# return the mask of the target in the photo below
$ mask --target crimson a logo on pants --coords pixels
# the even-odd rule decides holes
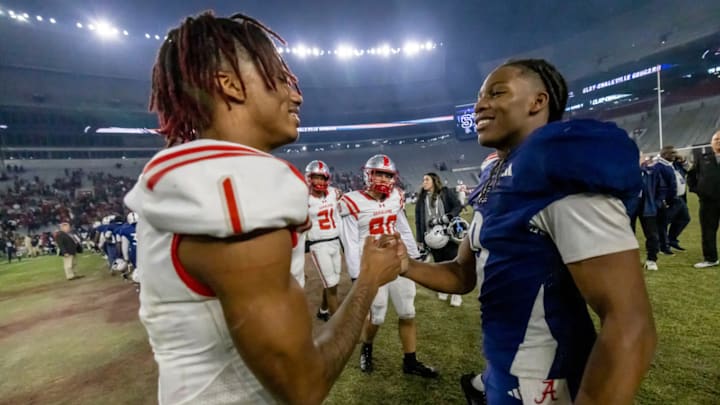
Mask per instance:
[[[541,404],[545,403],[546,399],[549,397],[551,401],[558,401],[555,385],[555,380],[550,380],[544,380],[542,384],[545,384],[545,388],[541,394],[542,396],[534,399],[535,404]]]

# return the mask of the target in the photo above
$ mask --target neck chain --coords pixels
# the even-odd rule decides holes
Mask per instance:
[[[483,185],[477,199],[477,203],[482,204],[487,203],[488,196],[491,190],[496,186],[502,171],[505,161],[505,159],[499,159],[493,167],[491,171],[488,179]]]

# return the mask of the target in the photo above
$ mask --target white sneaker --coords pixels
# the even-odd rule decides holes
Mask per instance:
[[[696,263],[694,266],[694,268],[700,269],[712,267],[717,266],[720,264],[720,261],[708,262],[710,261],[702,261],[704,262]]]
[[[648,261],[645,262],[644,268],[647,270],[653,271],[657,271],[658,270],[658,266],[656,262],[648,260]]]
[[[453,294],[451,297],[450,304],[451,306],[456,307],[460,307],[462,303],[462,297],[459,295]]]
[[[446,301],[448,298],[448,294],[442,293],[438,293],[438,299],[443,300],[441,301]]]

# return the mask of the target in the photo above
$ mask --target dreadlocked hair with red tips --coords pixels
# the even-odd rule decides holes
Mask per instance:
[[[242,91],[246,91],[237,59],[242,58],[252,62],[264,80],[268,89],[277,90],[277,79],[297,87],[297,79],[277,52],[273,38],[285,46],[285,41],[277,34],[255,19],[242,14],[235,14],[228,18],[217,18],[210,10],[195,17],[189,17],[177,28],[170,31],[160,49],[152,73],[152,90],[149,107],[150,111],[157,113],[160,125],[158,132],[165,136],[168,146],[195,140],[201,131],[211,125],[213,110],[213,98],[216,94],[223,99],[230,110],[232,100],[222,90],[216,73],[229,66],[240,81]]]

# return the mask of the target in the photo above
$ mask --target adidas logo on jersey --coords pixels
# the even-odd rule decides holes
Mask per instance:
[[[515,388],[510,391],[507,392],[508,395],[518,400],[522,400],[522,398],[520,392],[518,388]]]
[[[512,163],[510,163],[506,169],[501,173],[500,177],[511,177],[512,175]]]

